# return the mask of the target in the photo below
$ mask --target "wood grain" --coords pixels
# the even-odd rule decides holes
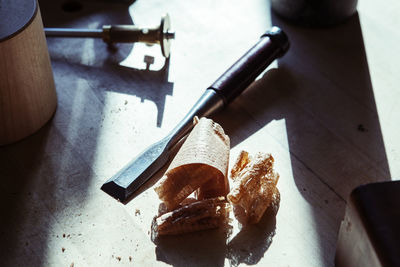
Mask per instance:
[[[11,38],[0,42],[0,145],[11,143],[21,139],[35,132],[47,122],[53,114],[57,103],[55,87],[46,41],[43,31],[43,26],[40,11],[38,11],[30,24],[21,32]]]

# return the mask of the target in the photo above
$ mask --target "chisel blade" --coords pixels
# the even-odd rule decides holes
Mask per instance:
[[[132,194],[152,176],[168,162],[170,155],[170,150],[168,145],[171,138],[168,135],[167,137],[153,144],[134,159],[116,174],[103,184],[101,188],[103,191],[115,198],[124,203],[128,200]]]

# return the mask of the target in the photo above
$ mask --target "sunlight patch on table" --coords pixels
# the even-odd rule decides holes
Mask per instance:
[[[297,168],[299,164],[292,161],[289,150],[285,119],[280,119],[271,122],[252,134],[252,138],[249,137],[232,149],[230,161],[230,169],[242,149],[254,154],[259,151],[272,154],[275,160],[275,170],[279,173],[280,177],[277,186],[280,192],[281,196],[280,206],[276,218],[276,227],[272,236],[272,242],[260,262],[270,263],[276,259],[276,255],[281,255],[285,257],[285,261],[289,265],[295,266],[298,262],[306,262],[311,265],[320,266],[326,261],[323,258],[322,247],[316,247],[310,248],[308,244],[321,244],[320,234],[317,230],[317,223],[314,217],[313,207],[319,203],[311,203],[305,199],[298,186],[299,181],[295,181],[293,166]],[[240,227],[234,224],[233,233],[228,242],[233,239],[240,231]],[[277,141],[270,133],[271,131],[278,133],[281,138]],[[297,250],[291,250],[292,247],[301,248]],[[305,177],[307,174],[307,170],[303,170]]]
[[[157,109],[155,105],[152,101],[142,100],[136,96],[111,92],[106,92],[105,100],[102,119],[97,138],[97,147],[92,167],[95,172],[103,175],[112,176],[121,168],[147,147],[161,137],[160,129],[156,127],[157,113]]]
[[[94,63],[95,61],[95,52],[96,52],[94,44],[95,44],[95,39],[93,38],[87,38],[82,41],[82,51],[86,51],[85,52],[81,54],[81,63],[86,65],[90,65]],[[88,28],[93,29],[94,29],[98,28],[99,24],[99,22],[92,22],[88,24]]]
[[[398,123],[398,119],[400,112],[399,97],[400,99],[400,89],[395,86],[400,75],[400,70],[397,65],[396,54],[389,48],[398,46],[397,41],[400,36],[399,32],[395,32],[390,28],[382,29],[382,25],[378,26],[376,23],[375,12],[369,13],[360,9],[359,15],[362,28],[366,53],[368,61],[368,65],[370,72],[372,86],[384,144],[388,163],[392,180],[400,176],[400,164],[398,164],[400,157],[400,144],[397,133],[400,128]],[[393,20],[393,24],[399,18],[397,16],[387,16],[387,18]],[[385,12],[395,12],[396,9],[385,9]],[[393,35],[393,38],[384,38],[389,35]],[[377,7],[382,8],[377,2]],[[390,24],[391,20],[386,22]],[[375,10],[371,8],[369,11]]]

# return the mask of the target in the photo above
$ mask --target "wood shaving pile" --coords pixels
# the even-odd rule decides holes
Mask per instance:
[[[158,217],[153,220],[152,231],[156,235],[179,234],[218,227],[223,224],[228,216],[229,209],[229,205],[225,197],[229,191],[229,185],[227,177],[229,159],[230,141],[220,125],[207,118],[203,118],[199,120],[195,117],[194,122],[195,126],[182,146],[163,177],[155,189],[159,197],[163,202]],[[187,198],[194,192],[195,198]]]
[[[229,193],[229,183],[227,178],[230,148],[230,141],[220,125],[207,118],[196,119],[194,121],[195,126],[182,146],[163,177],[155,188],[162,203],[160,207],[158,216],[153,219],[152,232],[154,236],[180,234],[219,227],[226,224],[231,204],[240,211],[241,217],[237,219],[243,223],[257,223],[260,219],[270,204],[279,193],[276,187],[279,176],[273,170],[273,157],[269,154],[258,153],[253,159],[246,151],[241,152],[231,172],[231,177],[233,181],[233,188]],[[194,193],[195,198],[188,198]]]

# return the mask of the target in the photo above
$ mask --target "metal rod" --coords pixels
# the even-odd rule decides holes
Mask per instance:
[[[169,150],[190,131],[193,127],[193,119],[195,116],[202,117],[206,117],[216,113],[224,108],[224,103],[221,97],[212,89],[205,90],[205,92],[195,104],[189,111],[179,124],[169,133],[170,139],[168,143],[167,148]]]
[[[103,36],[103,30],[101,29],[82,29],[62,28],[44,28],[45,33],[47,37],[66,37],[87,38],[102,38]]]

